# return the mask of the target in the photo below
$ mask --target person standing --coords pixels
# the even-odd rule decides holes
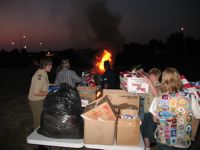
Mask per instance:
[[[143,79],[149,85],[150,89],[148,93],[144,95],[144,117],[142,121],[141,130],[142,135],[144,140],[145,148],[146,150],[150,150],[150,144],[152,143],[156,143],[154,137],[154,132],[156,128],[157,125],[156,124],[153,120],[153,116],[152,115],[149,111],[149,108],[155,96],[157,96],[159,92],[160,84],[159,80],[161,75],[161,73],[160,69],[156,68],[149,69],[148,76],[144,76]]]
[[[156,127],[155,135],[157,143],[159,150],[167,150],[188,149],[191,144],[192,122],[194,116],[198,120],[200,117],[200,107],[198,103],[188,91],[183,89],[183,87],[179,72],[175,68],[169,67],[163,71],[162,76],[160,88],[161,94],[155,97],[151,105],[149,111],[154,115],[154,120],[157,124],[157,129]]]
[[[113,69],[111,69],[110,63],[107,59],[107,61],[104,61],[104,67],[105,71],[101,78],[101,88],[104,89],[116,89],[117,87],[117,80],[116,75]]]
[[[63,83],[66,83],[73,87],[75,87],[80,83],[82,82],[82,79],[77,75],[75,71],[71,70],[70,69],[70,64],[69,60],[65,59],[63,61],[62,59],[62,64],[58,66],[59,70],[57,70],[57,73],[55,81],[55,85],[59,85]]]
[[[49,82],[48,75],[47,73],[51,71],[52,67],[52,63],[53,63],[51,59],[47,58],[42,58],[40,61],[39,65],[39,69],[35,72],[33,76],[32,75],[31,83],[28,96],[29,102],[31,109],[33,117],[34,127],[34,129],[38,128],[40,125],[40,119],[43,103],[43,101],[48,93]]]

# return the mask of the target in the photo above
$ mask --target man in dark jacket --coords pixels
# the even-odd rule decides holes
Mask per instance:
[[[107,61],[104,61],[104,67],[105,71],[101,78],[101,85],[102,89],[116,89],[117,87],[117,81],[116,74],[112,68],[111,70],[110,63],[107,59]]]

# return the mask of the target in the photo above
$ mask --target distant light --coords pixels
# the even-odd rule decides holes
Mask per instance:
[[[44,43],[41,42],[38,44],[42,45]]]
[[[23,34],[22,38],[26,38],[25,34],[24,36]]]
[[[185,28],[181,27],[181,31],[184,31],[184,29]]]
[[[13,42],[10,44],[15,45],[15,43]]]
[[[27,48],[25,44],[24,49],[26,49]]]
[[[54,54],[48,51],[46,54],[46,56],[54,56]]]

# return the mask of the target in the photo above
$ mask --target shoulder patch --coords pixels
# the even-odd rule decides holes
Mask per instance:
[[[43,79],[42,78],[42,75],[40,73],[37,78],[39,80]]]

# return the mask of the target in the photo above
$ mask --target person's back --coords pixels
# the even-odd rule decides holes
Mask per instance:
[[[199,105],[195,99],[193,99],[192,95],[187,92],[188,91],[183,91],[182,84],[180,79],[180,75],[175,68],[166,68],[162,74],[162,79],[160,88],[162,93],[159,96],[155,97],[150,107],[149,111],[154,115],[154,120],[158,123],[157,128],[155,134],[159,149],[174,149],[181,148],[185,149],[189,147],[191,143],[192,122],[193,116],[198,119],[200,118],[200,109]]]
[[[58,72],[56,76],[55,83],[57,85],[59,85],[63,83],[66,83],[73,87],[74,87],[83,80],[77,75],[75,71],[68,69],[70,68],[70,64],[68,60],[63,60],[62,65],[62,69]]]
[[[66,83],[73,87],[75,87],[77,83],[80,83],[82,81],[73,70],[70,70],[65,68],[63,69],[59,72],[58,72],[55,82],[56,85],[59,85],[63,83]]]
[[[156,116],[159,121],[159,123],[157,126],[156,138],[159,143],[165,144],[177,147],[186,148],[190,146],[191,142],[190,138],[192,131],[192,117],[193,119],[191,104],[191,100],[186,97],[187,94],[184,92],[180,92],[178,93],[164,94],[156,98],[157,108],[156,110],[157,112]]]

